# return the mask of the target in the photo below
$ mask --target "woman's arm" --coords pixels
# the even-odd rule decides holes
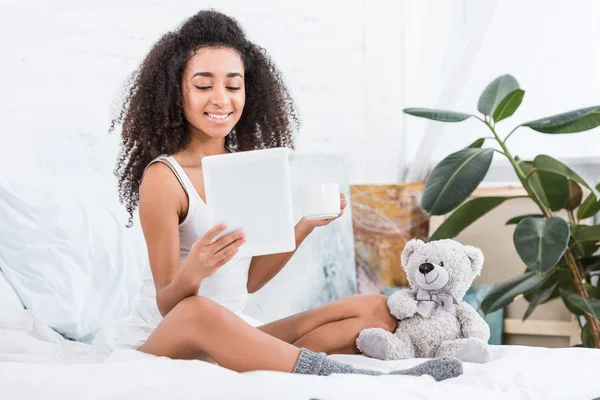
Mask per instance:
[[[253,257],[250,266],[247,285],[248,293],[254,293],[260,289],[276,275],[287,263],[305,239],[315,228],[303,218],[295,225],[296,250],[286,253],[272,254]]]
[[[164,316],[184,298],[197,294],[202,279],[193,279],[183,276],[184,269],[180,267],[180,243],[178,226],[181,213],[187,208],[188,197],[171,170],[165,165],[161,163],[155,163],[148,168],[140,186],[139,211],[141,224],[148,250],[148,254],[156,290],[156,299],[159,311]]]
[[[296,249],[291,252],[261,256],[254,256],[250,265],[247,287],[249,293],[253,293],[259,290],[277,274],[286,264],[309,234],[317,227],[325,226],[329,224],[333,221],[343,216],[347,202],[344,194],[340,194],[340,214],[336,218],[317,220],[308,220],[303,217],[295,227]]]

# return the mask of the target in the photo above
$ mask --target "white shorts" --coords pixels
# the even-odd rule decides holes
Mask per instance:
[[[131,315],[119,319],[109,326],[99,331],[93,338],[92,345],[109,351],[113,351],[119,349],[137,349],[145,342],[153,331],[163,319],[157,307],[154,282],[145,280],[138,293]],[[255,327],[262,325],[261,321],[242,313],[235,313],[249,324]]]

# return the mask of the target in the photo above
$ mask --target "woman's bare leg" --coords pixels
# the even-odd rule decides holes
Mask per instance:
[[[378,371],[361,370],[349,365],[332,360],[323,354],[296,347],[249,325],[239,317],[223,307],[205,298],[198,296],[191,296],[182,301],[166,316],[139,350],[153,355],[187,359],[208,355],[223,367],[240,372],[259,370],[271,370],[304,374],[329,375],[334,373],[380,375]],[[392,374],[418,376],[428,374],[439,380],[455,377],[462,373],[462,364],[458,360],[450,358],[441,358],[436,360],[431,360],[409,369],[390,372]]]
[[[192,359],[205,358],[206,353],[220,365],[239,372],[258,370],[271,370],[291,372],[299,355],[299,348],[267,334],[251,326],[236,315],[223,307],[205,298],[198,296],[193,296],[183,300],[167,314],[147,340],[138,350],[158,356],[164,356],[177,359]]]
[[[397,325],[397,320],[391,315],[387,306],[387,297],[382,295],[363,295],[345,297],[323,306],[287,317],[259,327],[259,329],[281,340],[316,352],[335,353],[358,353],[356,346],[356,338],[363,329],[377,327],[393,332]]]

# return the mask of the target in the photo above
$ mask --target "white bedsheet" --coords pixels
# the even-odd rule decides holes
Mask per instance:
[[[0,332],[0,399],[142,399],[146,400],[183,398],[190,399],[481,399],[548,399],[590,400],[600,395],[600,350],[575,348],[556,349],[510,346],[493,346],[494,361],[482,365],[466,363],[464,376],[438,383],[429,377],[335,375],[327,377],[308,376],[262,371],[241,374],[200,361],[185,361],[154,357],[131,350],[119,350],[112,353],[80,343],[66,341],[26,311],[20,318],[3,322]],[[332,356],[343,362],[384,371],[412,366],[424,360],[409,360],[394,362],[384,362],[360,356]]]

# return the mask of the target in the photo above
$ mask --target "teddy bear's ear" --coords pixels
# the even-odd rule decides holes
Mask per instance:
[[[418,239],[411,239],[411,240],[407,242],[403,251],[401,255],[401,261],[403,266],[406,266],[411,255],[419,248],[425,244],[422,240]]]
[[[466,254],[471,261],[472,269],[477,276],[481,271],[484,261],[484,254],[479,248],[469,245],[464,246]]]

